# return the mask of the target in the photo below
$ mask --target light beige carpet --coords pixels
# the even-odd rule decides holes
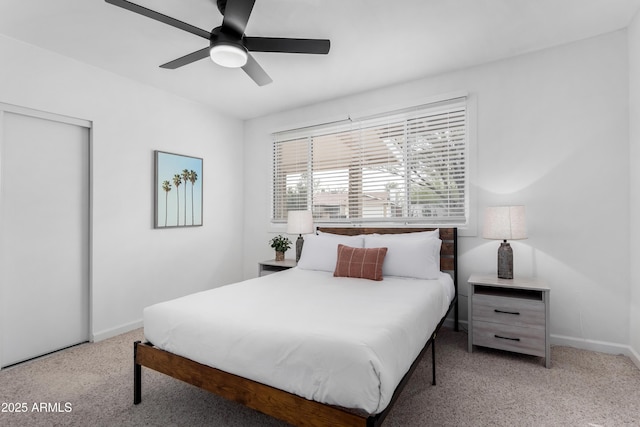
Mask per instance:
[[[436,345],[437,354],[438,386],[431,386],[431,358],[429,350],[414,374],[383,426],[640,426],[640,371],[627,357],[602,354],[564,347],[552,347],[552,369],[545,369],[539,358],[481,349],[471,354],[466,352],[466,333],[443,329]],[[281,422],[178,381],[143,368],[142,404],[132,405],[132,342],[142,338],[142,331],[138,330],[98,343],[84,344],[0,371],[0,402],[4,410],[26,407],[26,412],[0,412],[0,426],[57,426],[284,426]]]

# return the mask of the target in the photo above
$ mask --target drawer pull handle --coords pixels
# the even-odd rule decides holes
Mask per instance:
[[[495,338],[507,340],[516,341],[520,341],[520,338],[515,338],[505,337],[498,335],[494,335]]]
[[[499,313],[505,314],[520,315],[520,313],[518,312],[503,311],[503,310],[494,309],[494,312]]]

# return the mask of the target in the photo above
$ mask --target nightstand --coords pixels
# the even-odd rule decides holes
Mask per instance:
[[[286,259],[282,261],[270,260],[259,262],[258,271],[259,276],[263,276],[285,270],[296,266],[297,264],[295,260],[290,259]]]
[[[493,275],[472,275],[469,279],[468,318],[468,351],[472,353],[474,345],[544,357],[546,368],[551,368],[549,331],[550,323],[550,289],[544,281],[536,278],[528,278],[500,279]]]

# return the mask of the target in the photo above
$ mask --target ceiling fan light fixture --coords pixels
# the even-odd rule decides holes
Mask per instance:
[[[214,44],[210,49],[210,56],[213,62],[224,67],[231,68],[238,68],[242,67],[247,63],[248,55],[246,48],[240,45],[223,43]]]
[[[108,3],[209,40],[209,45],[159,66],[164,69],[175,69],[195,62],[210,56],[213,62],[224,67],[235,68],[240,68],[257,84],[261,86],[271,83],[272,79],[249,52],[264,52],[318,54],[328,54],[330,47],[330,40],[274,37],[247,37],[244,32],[256,0],[216,0],[218,8],[223,17],[222,24],[214,28],[210,32],[142,6],[127,0],[104,0]]]

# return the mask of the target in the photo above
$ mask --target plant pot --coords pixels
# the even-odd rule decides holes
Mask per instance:
[[[276,251],[275,261],[284,261],[285,257],[285,253],[284,252]]]

